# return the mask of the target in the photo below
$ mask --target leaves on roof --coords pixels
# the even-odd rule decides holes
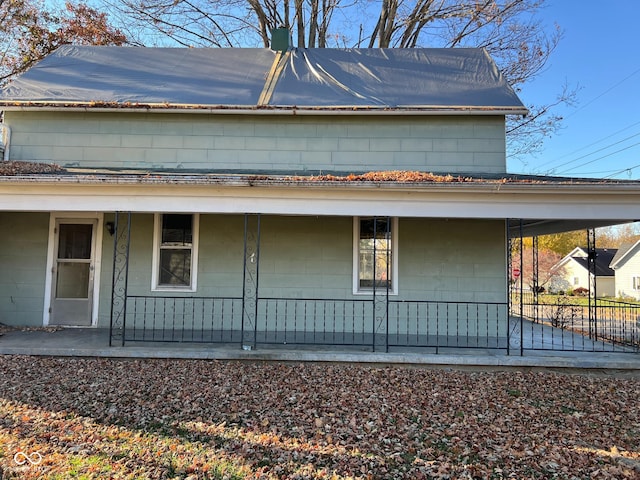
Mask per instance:
[[[19,161],[9,161],[7,162],[0,162],[0,176],[15,176],[19,175],[42,174],[62,172],[64,169],[58,165],[54,164]]]
[[[454,176],[449,174],[443,175],[417,171],[406,171],[396,170],[394,171],[374,171],[361,174],[350,174],[345,176],[327,175],[322,175],[306,177],[294,177],[294,179],[302,179],[308,181],[331,182],[388,182],[411,183],[421,183],[425,182],[434,183],[460,183],[477,181],[478,180],[470,177]]]

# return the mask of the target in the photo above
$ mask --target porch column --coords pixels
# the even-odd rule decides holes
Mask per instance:
[[[373,306],[373,327],[372,350],[376,351],[376,346],[382,343],[377,341],[378,334],[383,334],[385,351],[388,352],[389,346],[389,297],[392,254],[391,256],[391,248],[397,248],[397,245],[390,245],[391,235],[391,217],[385,217],[384,225],[384,231],[379,224],[379,218],[375,216],[373,224],[374,231],[373,236],[374,240],[373,245],[373,296],[372,300]],[[385,241],[383,242],[384,248],[383,253],[378,247],[378,234],[383,234]],[[382,253],[384,259],[384,265],[379,269],[377,260],[380,253]],[[378,288],[378,276],[384,275],[384,279],[383,288]]]
[[[533,320],[536,324],[539,319],[539,259],[538,240],[538,236],[532,236],[532,277],[533,299]]]
[[[129,254],[130,250],[131,212],[115,212],[113,224],[113,256],[110,324],[109,347],[118,344],[125,346],[126,313],[128,286]]]
[[[259,277],[260,235],[261,214],[245,214],[244,233],[244,262],[243,285],[242,310],[242,348],[248,350],[255,349],[257,342],[258,293]]]
[[[512,235],[509,226],[509,219],[506,220],[507,242],[507,276],[508,286],[507,293],[508,297],[507,320],[508,330],[507,337],[507,354],[510,355],[513,349],[519,351],[519,355],[523,355],[523,325],[524,307],[522,295],[523,291],[523,223],[521,219],[519,222],[519,238]],[[520,252],[518,265],[514,264],[513,257],[517,248]],[[520,290],[518,294],[519,304],[514,304],[514,298],[518,285]],[[518,268],[518,276],[513,275],[516,267]],[[512,314],[518,317],[519,318],[512,318]]]
[[[597,323],[597,302],[596,279],[596,238],[595,229],[587,229],[587,240],[588,288],[588,306],[589,328],[589,337],[595,340],[598,340]]]

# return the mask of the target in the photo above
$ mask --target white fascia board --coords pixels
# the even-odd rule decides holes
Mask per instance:
[[[575,252],[575,248],[574,251],[573,251],[568,254],[555,264],[552,266],[550,270],[552,271],[556,269],[564,267],[566,265],[571,262],[575,262],[574,257],[573,259],[572,253]]]
[[[472,188],[422,186],[418,187],[357,186],[353,187],[336,186],[314,187],[307,185],[260,185],[248,186],[228,185],[148,184],[140,183],[120,184],[55,182],[45,183],[32,183],[1,181],[0,186],[0,211],[104,211],[222,213],[253,213],[295,215],[377,216],[467,218],[575,219],[610,220],[640,220],[640,185],[633,189],[584,189],[559,188],[544,190],[523,188],[518,190],[488,186]]]
[[[572,251],[567,254],[567,257],[571,258],[572,257],[578,256],[582,258],[587,258],[588,256],[588,252],[586,252],[583,248],[578,246],[579,247],[575,247]]]

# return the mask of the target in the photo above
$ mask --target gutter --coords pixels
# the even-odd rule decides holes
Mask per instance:
[[[8,162],[9,158],[11,135],[11,130],[9,126],[5,124],[0,124],[0,129],[2,134],[0,136],[0,152],[2,155],[2,159],[4,162]]]
[[[346,181],[327,181],[307,180],[303,177],[277,177],[271,178],[258,175],[153,175],[122,175],[86,174],[61,174],[47,173],[0,176],[0,185],[22,184],[61,185],[65,186],[76,185],[127,185],[156,186],[161,185],[210,186],[286,188],[301,188],[345,190],[411,191],[448,192],[469,192],[499,194],[553,193],[574,194],[640,194],[640,182],[582,183],[567,182],[551,183],[542,183],[519,182],[507,183],[495,181],[446,182]]]

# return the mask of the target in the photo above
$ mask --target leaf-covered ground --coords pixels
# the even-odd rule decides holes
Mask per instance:
[[[321,479],[534,478],[543,479],[640,478],[640,381],[639,377],[509,371],[499,372],[327,364],[264,363],[169,360],[120,360],[0,356],[0,478],[30,479],[109,478],[162,479]]]

